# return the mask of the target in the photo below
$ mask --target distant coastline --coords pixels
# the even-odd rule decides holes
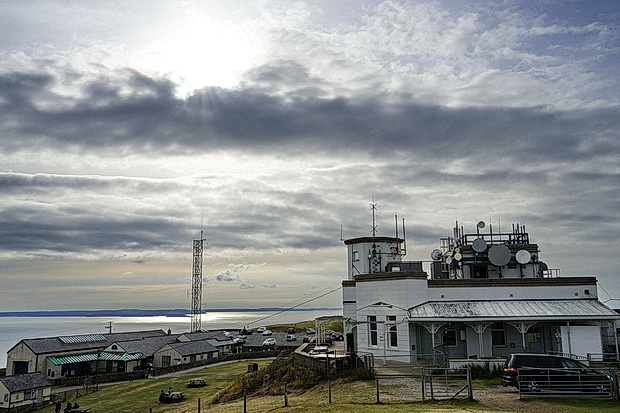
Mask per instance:
[[[104,317],[151,317],[155,316],[176,317],[182,317],[189,316],[191,311],[187,309],[165,309],[153,310],[131,309],[117,309],[115,310],[65,310],[43,311],[8,311],[0,312],[0,317]],[[268,312],[301,311],[342,311],[342,308],[325,308],[321,307],[315,308],[296,308],[292,309],[273,307],[274,308],[267,307],[265,308],[243,308],[211,309],[203,310],[203,314],[214,312]]]

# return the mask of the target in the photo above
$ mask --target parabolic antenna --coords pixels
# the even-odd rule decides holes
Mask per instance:
[[[435,249],[431,252],[431,256],[432,260],[440,260],[442,256],[442,253],[440,249]]]
[[[451,264],[453,262],[453,258],[450,256],[449,255],[446,259],[446,263],[449,264]]]
[[[504,245],[495,245],[490,247],[488,254],[489,261],[494,265],[499,267],[504,266],[509,263],[510,259],[511,259],[511,255],[510,251],[508,247]]]
[[[542,262],[540,262],[539,265],[539,270],[542,271],[547,271],[548,269],[548,265],[546,263]]]
[[[472,246],[473,250],[476,252],[480,253],[485,251],[487,247],[485,240],[481,238],[477,238],[473,241]]]
[[[529,263],[531,258],[531,254],[528,251],[524,250],[520,250],[516,253],[515,257],[517,261],[521,264],[525,264]]]
[[[462,259],[462,254],[460,252],[456,252],[453,256],[453,258],[457,261],[461,261]]]
[[[484,226],[486,226],[484,221],[480,221],[477,223],[477,227],[481,229],[484,228],[486,227]]]

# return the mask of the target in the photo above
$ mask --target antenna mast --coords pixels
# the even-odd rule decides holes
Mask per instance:
[[[200,239],[196,240],[193,240],[193,261],[192,284],[192,290],[191,327],[190,331],[195,332],[201,330],[202,298],[202,272],[203,250],[203,232],[201,229]]]

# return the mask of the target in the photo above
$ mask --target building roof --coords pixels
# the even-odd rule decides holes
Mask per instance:
[[[579,320],[611,320],[620,318],[616,312],[595,299],[575,299],[571,300],[494,300],[472,301],[430,301],[413,307],[408,310],[409,321],[487,321],[491,320],[506,321],[518,321]]]
[[[143,354],[147,357],[152,356],[154,353],[167,344],[177,342],[179,335],[167,335],[165,336],[146,337],[142,339],[120,342],[116,342],[117,345],[130,354],[139,353]]]
[[[217,352],[217,348],[210,344],[206,341],[192,341],[188,342],[173,343],[168,345],[176,351],[182,356],[187,356]]]
[[[36,373],[32,373],[13,375],[4,377],[0,377],[0,380],[10,392],[16,392],[46,387],[51,387],[52,385],[45,377],[42,373],[38,372]]]
[[[136,340],[146,337],[161,336],[167,335],[163,330],[147,330],[149,331],[127,332],[107,334],[96,334],[69,336],[42,338],[26,339],[20,340],[36,354],[46,354],[59,352],[93,350],[105,348],[114,342]]]
[[[383,236],[369,237],[360,237],[344,240],[345,245],[357,244],[362,243],[374,243],[372,242],[380,243],[384,242],[391,243],[403,243],[405,239],[395,237]]]
[[[200,341],[210,339],[219,341],[230,342],[232,339],[224,334],[222,331],[212,331],[210,332],[197,332],[185,333],[180,336],[180,341],[187,341],[185,340],[194,341]]]

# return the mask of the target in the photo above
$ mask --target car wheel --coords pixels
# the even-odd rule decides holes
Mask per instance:
[[[529,382],[528,384],[528,388],[529,392],[539,392],[542,390],[537,382]]]
[[[596,392],[601,393],[609,393],[610,391],[610,389],[604,384],[597,384],[595,390]]]

